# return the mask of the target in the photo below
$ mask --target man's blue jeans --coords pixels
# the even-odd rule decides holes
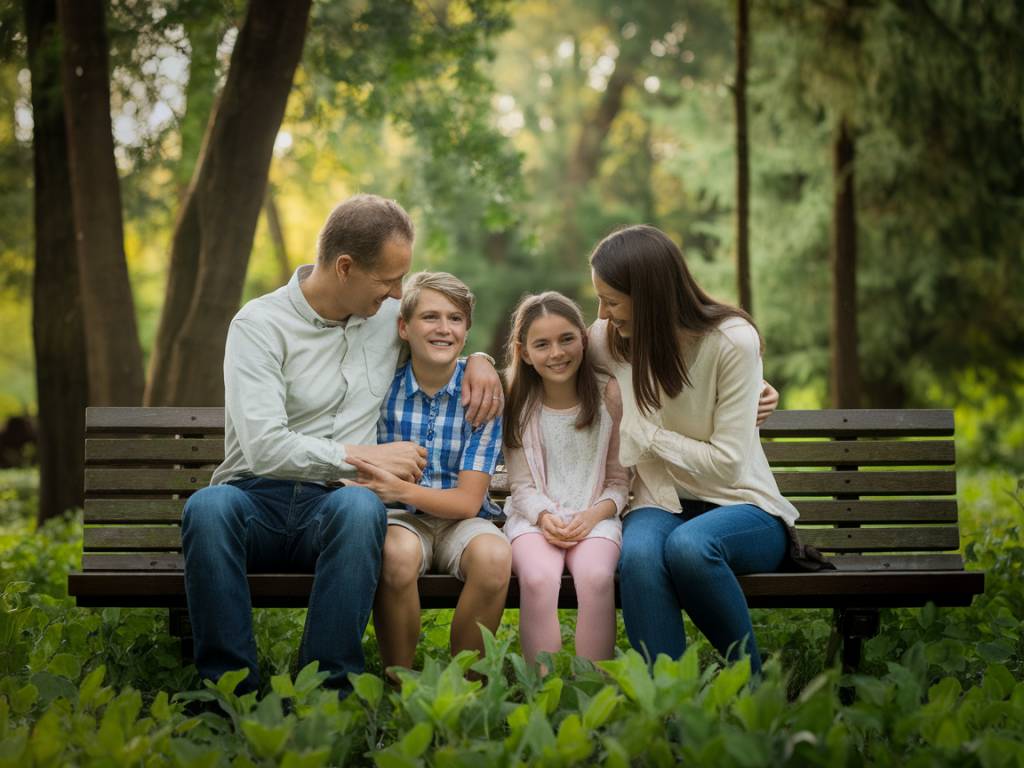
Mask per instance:
[[[687,649],[681,610],[685,611],[720,653],[735,661],[744,651],[750,655],[752,671],[760,671],[761,663],[744,594],[736,575],[777,570],[786,551],[787,535],[783,522],[753,505],[714,506],[700,502],[684,501],[682,516],[646,506],[630,512],[625,518],[620,566],[620,584],[623,619],[631,646],[653,659],[661,652],[678,659]]]
[[[362,636],[367,625],[381,569],[382,549],[386,531],[386,508],[377,496],[365,488],[332,488],[312,483],[253,478],[204,488],[189,498],[183,513],[182,536],[189,615],[194,636],[196,665],[202,677],[216,680],[226,671],[248,667],[251,675],[239,685],[239,691],[256,690],[259,680],[247,572],[313,572],[314,580],[299,657],[300,668],[315,659],[330,676],[324,685],[347,692],[351,689],[347,674],[363,672]]]

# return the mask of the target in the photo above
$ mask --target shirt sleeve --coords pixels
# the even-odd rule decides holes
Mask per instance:
[[[536,525],[541,513],[545,511],[556,515],[558,505],[537,488],[523,449],[507,449],[505,457],[510,489],[510,493],[506,506],[506,513],[510,510],[526,519],[532,525]]]
[[[474,429],[466,421],[466,428],[470,431],[465,437],[459,468],[460,471],[472,470],[493,474],[497,465],[501,450],[502,438],[501,416],[500,416]]]
[[[224,368],[225,388],[225,407],[238,438],[240,447],[252,472],[261,477],[299,480],[326,481],[336,480],[345,472],[353,472],[354,468],[345,463],[346,454],[342,445],[330,439],[299,434],[289,429],[286,408],[286,386],[280,354],[274,350],[254,323],[237,319],[230,326],[226,343]]]
[[[617,514],[621,515],[627,505],[629,490],[629,472],[621,464],[619,458],[619,435],[622,412],[621,392],[616,381],[613,377],[607,383],[604,395],[604,402],[612,421],[610,436],[606,457],[604,486],[596,502],[611,500],[615,505]]]
[[[713,417],[713,430],[708,441],[697,440],[645,421],[643,428],[650,438],[650,451],[671,465],[698,478],[714,480],[731,486],[737,482],[746,458],[746,452],[756,434],[756,408],[762,381],[762,364],[757,333],[752,327],[746,326],[739,332],[728,333],[722,341],[722,350],[717,363],[717,400]]]

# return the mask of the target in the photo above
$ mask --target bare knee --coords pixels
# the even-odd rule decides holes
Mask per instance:
[[[503,536],[481,535],[473,539],[466,548],[461,559],[461,569],[467,583],[472,583],[476,588],[489,592],[500,592],[507,588],[511,572],[511,549],[507,540]]]
[[[381,580],[381,585],[387,589],[394,590],[408,589],[416,584],[420,573],[422,562],[422,547],[418,536],[408,529],[395,525],[389,525],[384,543]]]

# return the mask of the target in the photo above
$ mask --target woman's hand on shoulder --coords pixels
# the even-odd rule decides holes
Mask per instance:
[[[774,389],[770,383],[763,381],[763,386],[758,400],[756,426],[760,427],[775,411],[779,403],[780,396],[778,391]]]

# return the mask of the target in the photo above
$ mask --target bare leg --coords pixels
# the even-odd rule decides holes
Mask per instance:
[[[451,631],[451,651],[453,656],[464,650],[477,650],[483,655],[483,640],[477,624],[482,624],[492,632],[496,631],[501,619],[505,603],[511,570],[511,548],[504,536],[485,534],[474,537],[461,556],[460,566],[465,582],[455,610]]]
[[[420,634],[420,605],[418,589],[418,581],[422,560],[422,548],[418,536],[406,528],[396,525],[389,525],[383,549],[383,566],[374,604],[373,615],[380,653],[385,669],[392,666],[411,668]]]

